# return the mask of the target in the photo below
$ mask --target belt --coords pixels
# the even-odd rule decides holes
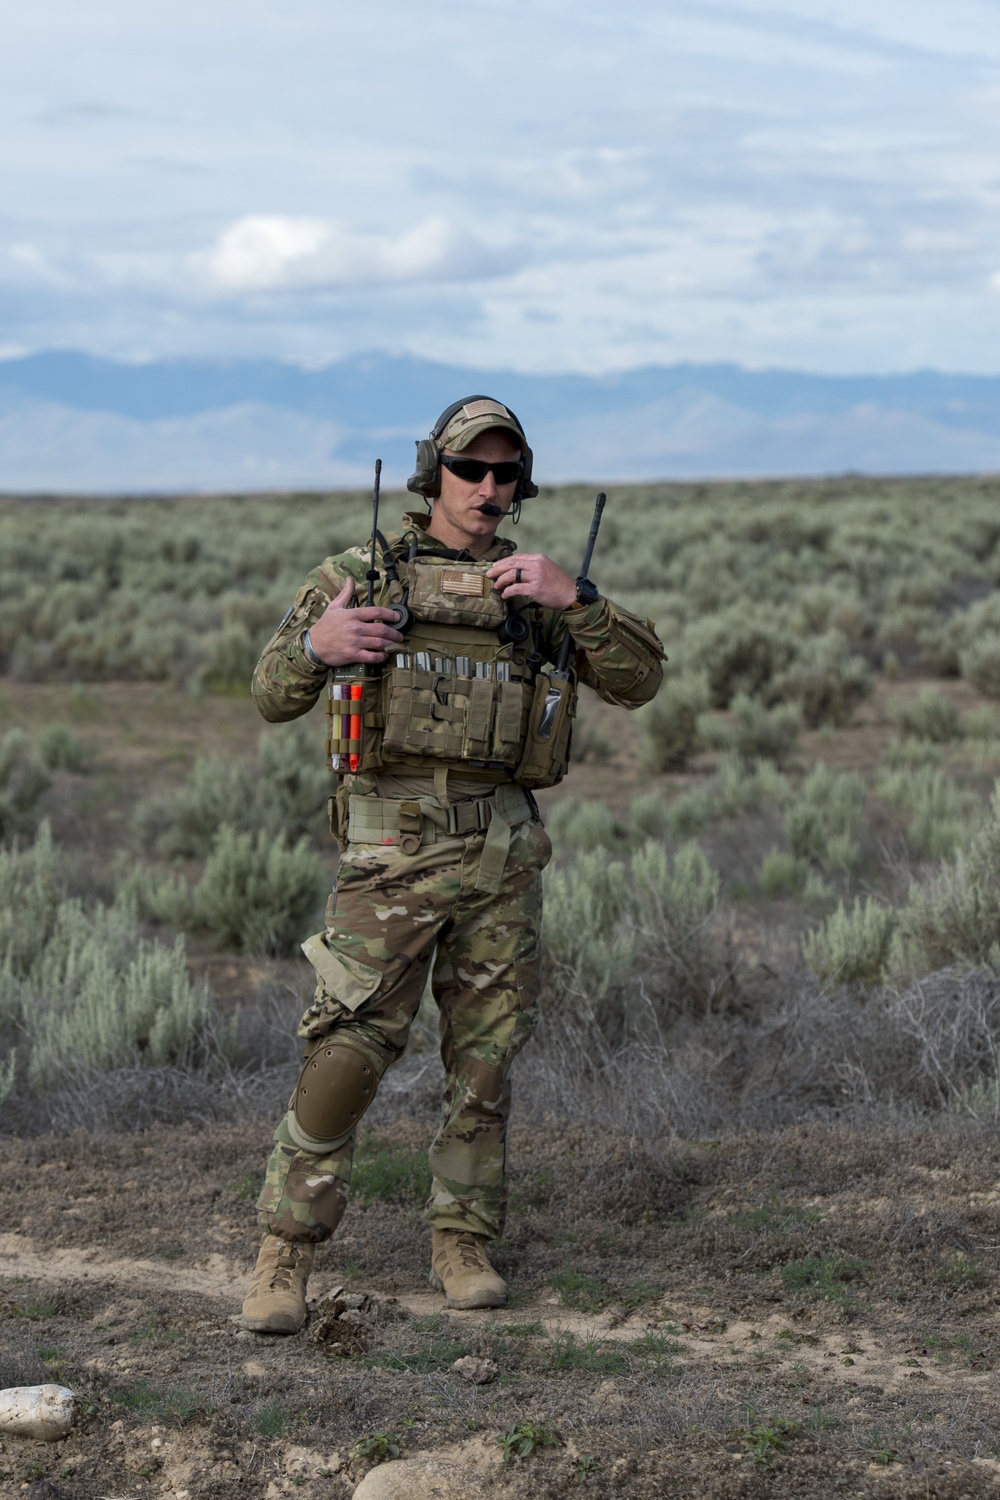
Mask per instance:
[[[486,830],[487,835],[481,855],[477,888],[497,894],[508,854],[512,827],[535,815],[534,801],[523,787],[513,784],[499,786],[490,796],[464,800],[445,806],[430,798],[408,801],[367,796],[350,795],[347,837],[349,842],[399,846],[405,854],[415,854],[421,846]]]

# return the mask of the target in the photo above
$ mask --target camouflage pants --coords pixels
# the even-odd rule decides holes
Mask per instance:
[[[403,1054],[433,958],[432,990],[439,1012],[440,1043],[446,1078],[439,1127],[429,1152],[433,1186],[424,1217],[436,1229],[470,1230],[494,1239],[501,1233],[506,1209],[506,1133],[510,1102],[509,1065],[534,1029],[538,1014],[541,873],[552,851],[541,822],[530,819],[514,827],[498,895],[476,889],[485,834],[480,832],[425,845],[410,857],[396,846],[350,843],[342,854],[334,911],[329,913],[325,945],[343,960],[378,972],[377,988],[352,1011],[320,980],[315,1000],[303,1017],[298,1033],[315,1046],[336,1031],[348,1037],[372,1062],[378,1077]],[[277,1129],[258,1210],[263,1228],[285,1238],[320,1242],[335,1232],[347,1203],[355,1138],[321,1156],[299,1149],[289,1133],[287,1114]]]

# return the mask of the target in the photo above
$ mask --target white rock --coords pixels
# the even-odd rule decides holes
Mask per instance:
[[[68,1388],[52,1384],[38,1386],[10,1388],[0,1391],[0,1432],[50,1441],[64,1437],[70,1432],[75,1398]]]
[[[451,1368],[465,1379],[477,1385],[484,1385],[493,1382],[499,1373],[499,1367],[494,1361],[470,1356],[466,1356],[455,1361]]]
[[[432,1458],[388,1461],[371,1470],[354,1491],[353,1500],[483,1500],[496,1495],[495,1487],[489,1485],[489,1478],[467,1464],[455,1464]]]

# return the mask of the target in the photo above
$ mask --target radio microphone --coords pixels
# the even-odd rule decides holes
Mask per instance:
[[[503,514],[502,508],[489,502],[485,502],[478,507],[479,511],[486,516],[493,516],[498,517]]]

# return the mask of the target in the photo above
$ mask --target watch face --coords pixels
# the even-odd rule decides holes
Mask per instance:
[[[588,579],[577,579],[577,601],[585,606],[595,603],[600,596],[596,585]]]

